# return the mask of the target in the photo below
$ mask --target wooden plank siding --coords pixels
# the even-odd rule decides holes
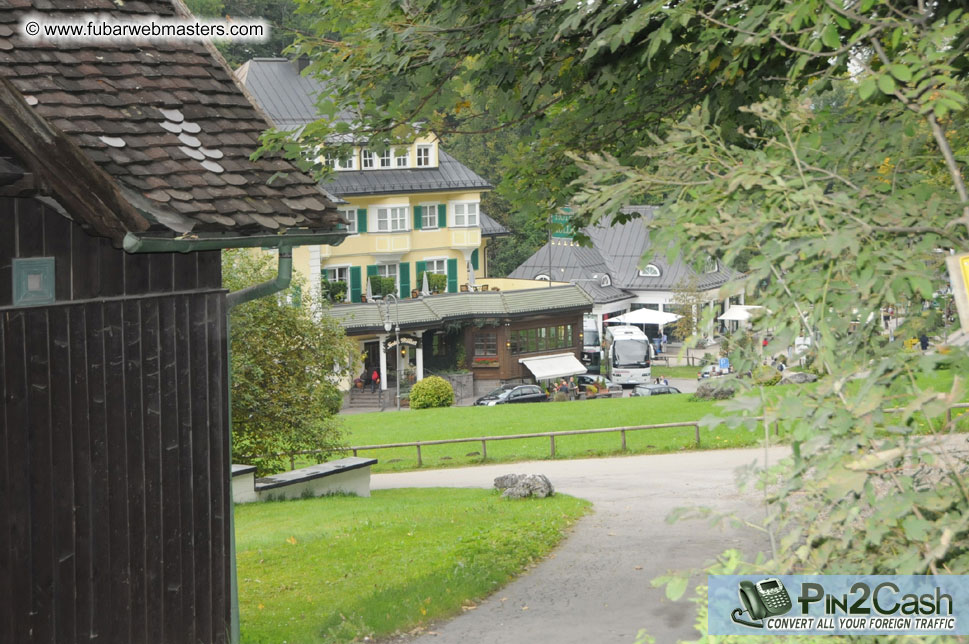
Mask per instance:
[[[114,644],[220,644],[229,641],[229,450],[225,294],[221,287],[220,251],[130,255],[93,236],[45,204],[32,199],[0,198],[0,643],[46,644],[99,641]],[[55,303],[48,306],[12,307],[12,258],[55,257]]]
[[[0,470],[0,638],[6,642],[182,642],[225,643],[229,618],[228,443],[225,380],[227,374],[223,292],[198,293],[0,311],[0,346],[3,351]]]

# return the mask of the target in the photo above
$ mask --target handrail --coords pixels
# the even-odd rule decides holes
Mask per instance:
[[[700,421],[683,421],[670,423],[573,430],[567,430],[522,434],[441,439],[372,445],[361,445],[342,448],[337,451],[352,452],[355,457],[359,451],[368,451],[409,447],[416,447],[418,468],[423,465],[421,448],[425,446],[481,442],[482,447],[482,460],[487,460],[487,441],[495,441],[538,438],[550,438],[550,457],[555,457],[555,438],[561,436],[613,433],[621,433],[621,450],[626,451],[626,432],[680,427],[694,427],[696,447],[700,447]],[[952,409],[969,409],[969,403],[955,403],[946,409],[946,425],[952,424]],[[317,454],[322,450],[304,450],[288,454],[292,468],[295,468],[295,457]],[[779,419],[775,417],[772,421],[774,428],[774,436],[779,435]],[[754,417],[744,417],[744,420],[761,422],[765,420],[764,415]],[[900,413],[904,408],[891,408],[884,410],[889,413]]]

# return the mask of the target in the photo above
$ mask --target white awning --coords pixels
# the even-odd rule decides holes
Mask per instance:
[[[754,311],[764,308],[761,306],[731,305],[724,314],[716,318],[723,321],[746,321],[750,319]]]
[[[664,325],[673,323],[683,316],[669,312],[662,312],[657,310],[641,308],[610,319],[605,322],[612,323],[635,324],[643,324]]]
[[[532,373],[537,380],[546,380],[566,377],[586,373],[588,369],[571,353],[565,353],[529,358],[521,358],[518,362],[525,365]]]

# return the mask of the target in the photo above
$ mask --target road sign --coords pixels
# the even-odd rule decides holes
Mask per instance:
[[[729,358],[721,357],[719,360],[719,369],[722,371],[729,371]]]
[[[946,258],[952,289],[959,314],[961,324],[963,329],[969,329],[969,253],[958,255],[951,255]]]

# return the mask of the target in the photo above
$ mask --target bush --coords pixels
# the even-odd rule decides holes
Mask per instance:
[[[451,384],[442,378],[435,376],[430,376],[418,382],[410,389],[410,405],[412,409],[418,409],[444,407],[450,407],[454,402],[454,393]]]
[[[782,374],[776,369],[768,365],[761,365],[753,370],[752,377],[754,382],[759,385],[770,386],[776,385],[782,379]]]
[[[559,391],[554,394],[553,401],[556,402],[563,402],[569,400],[568,394]]]
[[[589,384],[585,389],[587,397],[591,397],[595,396],[598,392],[598,386]]]

